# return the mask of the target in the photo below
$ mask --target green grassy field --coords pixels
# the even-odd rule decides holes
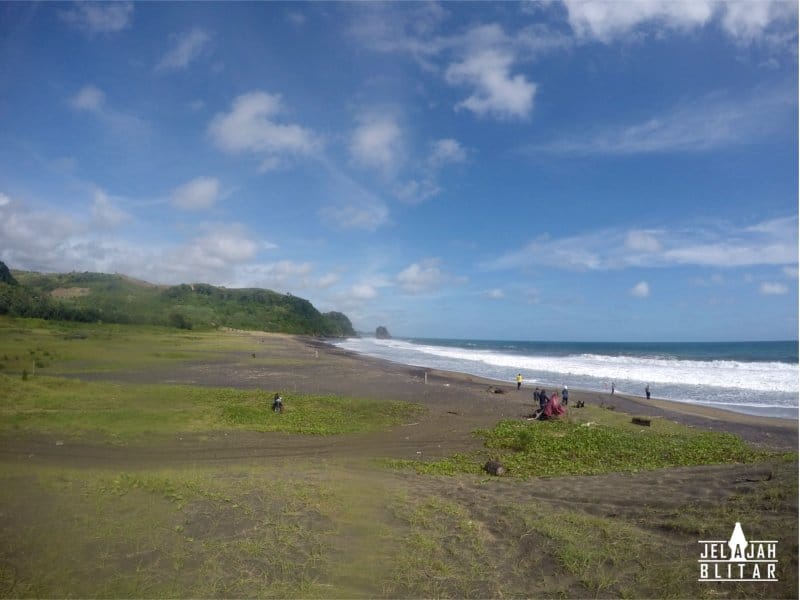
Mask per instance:
[[[0,375],[0,416],[0,433],[42,433],[78,437],[90,434],[103,439],[129,442],[146,441],[149,436],[243,430],[262,432],[278,431],[288,433],[330,435],[384,430],[424,412],[422,408],[408,403],[284,393],[284,413],[274,413],[271,409],[272,393],[259,391],[185,386],[119,384],[100,382],[85,382],[73,379],[38,377],[27,380]]]
[[[454,475],[460,473],[479,474],[488,460],[500,460],[509,476],[523,478],[568,475],[589,475],[618,472],[635,472],[671,467],[737,463],[751,463],[770,459],[797,460],[797,453],[772,452],[754,449],[732,434],[694,429],[667,420],[654,418],[648,427],[632,424],[630,416],[590,406],[561,419],[548,421],[504,420],[491,429],[475,431],[476,435],[484,439],[484,450],[469,455],[459,454],[437,461],[392,460],[386,462],[392,468],[413,470],[420,473],[436,475]]]
[[[733,435],[708,433],[655,418],[649,428],[630,424],[630,416],[590,406],[558,422],[505,421],[476,433],[485,443],[482,452],[434,461],[379,461],[380,438],[372,455],[247,459],[99,468],[100,463],[51,465],[44,457],[8,455],[0,464],[0,597],[175,598],[204,597],[258,597],[275,598],[406,597],[447,598],[526,597],[794,598],[797,590],[797,454],[754,450]],[[197,334],[157,328],[106,325],[78,326],[0,318],[0,440],[40,435],[158,451],[165,439],[185,433],[287,432],[320,436],[387,430],[408,419],[424,419],[423,408],[412,404],[327,395],[285,394],[286,413],[270,413],[271,392],[194,386],[122,384],[65,377],[81,370],[109,375],[164,365],[200,364],[221,359],[268,365],[304,360],[282,354],[280,341],[226,332]],[[697,540],[728,534],[737,520],[761,535],[780,536],[778,584],[705,584],[697,582]],[[656,501],[610,494],[606,478],[624,472],[630,486],[643,476],[657,490]],[[495,479],[480,471],[487,458],[502,459],[510,476]],[[753,464],[752,471],[697,471],[670,467]]]

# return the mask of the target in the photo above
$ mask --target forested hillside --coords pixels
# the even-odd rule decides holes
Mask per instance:
[[[307,300],[288,294],[282,294],[266,289],[231,289],[202,284],[185,284],[174,286],[159,286],[117,275],[92,273],[45,274],[10,270],[0,261],[0,314],[58,320],[163,325],[187,329],[223,327],[286,333],[340,337],[355,335],[351,322],[343,313],[335,312],[322,314]]]

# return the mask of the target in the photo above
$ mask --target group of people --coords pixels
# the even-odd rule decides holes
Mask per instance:
[[[550,394],[543,388],[536,388],[533,394],[533,399],[538,402],[539,408],[533,413],[533,418],[538,419],[547,419],[556,417],[564,413],[568,404],[568,388],[565,384],[562,389],[560,397],[556,391]]]

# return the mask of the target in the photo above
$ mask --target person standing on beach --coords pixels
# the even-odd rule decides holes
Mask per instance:
[[[521,374],[519,372],[516,377],[517,389],[518,390],[520,389],[522,384],[523,378]]]
[[[646,397],[649,401],[651,395],[650,390],[649,384],[647,384],[645,389],[646,395]]]
[[[568,387],[564,384],[562,391],[561,396],[562,394],[562,404],[565,406],[569,405],[568,404]]]
[[[614,395],[615,391],[615,384],[612,380],[611,385],[611,395]]]

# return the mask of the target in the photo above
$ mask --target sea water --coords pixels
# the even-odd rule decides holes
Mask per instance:
[[[566,385],[572,388],[610,393],[612,382],[619,393],[644,397],[647,384],[654,398],[715,407],[755,415],[798,419],[798,342],[672,343],[604,343],[501,341],[430,339],[398,339],[382,340],[370,337],[345,339],[335,344],[341,348],[402,364],[465,373],[500,381],[515,382],[517,373],[523,374],[525,388],[540,386],[554,390]]]

